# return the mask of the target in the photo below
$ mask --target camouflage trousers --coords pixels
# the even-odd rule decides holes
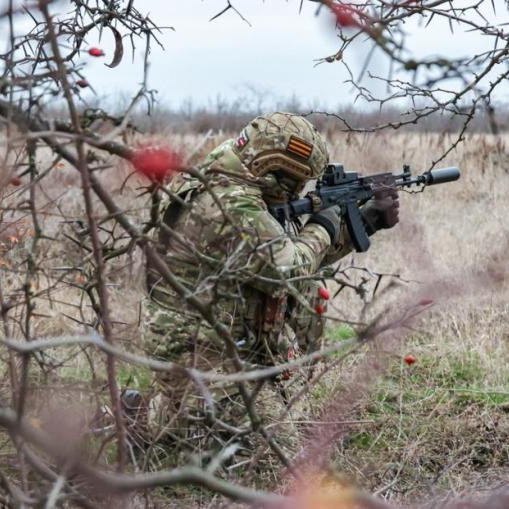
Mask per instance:
[[[203,387],[184,375],[172,373],[159,373],[154,380],[153,397],[150,402],[149,419],[150,441],[161,455],[171,454],[171,463],[176,464],[190,457],[201,464],[220,454],[250,455],[257,439],[252,432],[253,427],[248,410],[248,403],[242,395],[238,385],[234,383],[218,382],[210,383]],[[211,329],[197,319],[193,323],[200,323],[193,331],[188,330],[189,317],[183,318],[182,314],[164,308],[151,302],[147,302],[147,316],[145,342],[148,354],[159,359],[169,360],[186,367],[192,367],[203,372],[222,374],[230,373],[234,371],[223,344],[214,339]],[[252,382],[243,384],[248,395],[256,394],[251,410],[265,422],[274,425],[285,411],[287,401],[302,384],[295,384],[295,378],[286,381],[284,374],[262,384]],[[253,363],[260,352],[246,352],[244,344],[239,349],[241,355]]]

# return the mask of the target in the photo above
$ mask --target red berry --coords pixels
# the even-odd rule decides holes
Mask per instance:
[[[317,304],[315,307],[315,310],[317,314],[322,315],[325,311],[325,307],[321,304]]]
[[[413,355],[409,354],[404,357],[404,361],[407,365],[411,365],[415,363],[416,362],[416,358]]]
[[[131,162],[136,170],[152,180],[160,182],[182,168],[183,163],[182,158],[177,152],[167,148],[152,146],[148,146],[135,150],[131,158]]]
[[[433,303],[433,300],[429,299],[421,299],[418,304],[421,306],[427,306]]]
[[[102,49],[96,47],[92,47],[88,49],[89,56],[90,55],[96,57],[104,56],[105,54]]]
[[[81,88],[85,88],[89,86],[89,82],[88,81],[84,79],[81,79],[76,81],[76,85],[77,85]]]
[[[331,295],[329,290],[324,287],[320,287],[318,291],[319,297],[325,300],[329,300]]]
[[[13,177],[10,182],[11,185],[16,186],[20,186],[22,183],[21,179],[18,177]]]
[[[357,10],[349,6],[342,5],[332,6],[332,10],[336,18],[337,24],[343,27],[354,27],[358,26],[358,23],[354,16],[354,14]]]

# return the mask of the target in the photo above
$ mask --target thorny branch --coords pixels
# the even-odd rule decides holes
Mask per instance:
[[[508,7],[489,1],[476,1],[454,4],[448,0],[425,1],[379,2],[364,1],[352,3],[332,0],[309,0],[320,3],[322,8],[329,10],[336,18],[336,25],[341,43],[337,52],[333,55],[317,60],[317,65],[326,63],[345,66],[351,76],[348,82],[357,93],[357,99],[361,99],[380,108],[393,104],[402,106],[401,120],[384,123],[367,128],[355,127],[345,116],[335,115],[342,123],[346,131],[374,131],[388,128],[395,129],[418,123],[427,117],[437,114],[463,118],[465,130],[478,109],[483,109],[490,120],[492,133],[497,134],[498,128],[495,118],[495,106],[494,91],[500,83],[507,79],[506,67],[509,57],[509,37],[504,28],[506,21],[499,13]],[[444,25],[442,33],[446,50],[443,54],[420,57],[411,48],[417,32],[429,26],[436,30]],[[471,39],[478,44],[483,40],[486,49],[472,55],[452,56],[445,40],[449,39],[454,49],[455,33],[468,33]],[[351,45],[361,39],[365,45],[369,42],[373,45],[359,76],[354,76],[349,63],[352,58],[359,58]],[[370,70],[374,53],[383,55],[388,64],[388,75],[383,75]],[[384,82],[387,93],[378,96],[373,94],[363,80],[366,71],[371,81]],[[329,116],[329,112],[313,112]]]
[[[374,346],[378,337],[406,331],[428,304],[407,304],[398,315],[385,310],[373,321],[349,320],[356,328],[356,338],[338,345],[326,346],[295,359],[269,366],[245,363],[235,338],[213,301],[203,299],[199,286],[217,288],[225,281],[231,283],[233,294],[246,278],[261,279],[258,274],[249,274],[249,261],[256,258],[259,246],[246,243],[212,276],[193,289],[186,287],[161,255],[150,231],[158,227],[187,247],[186,239],[159,221],[158,210],[160,196],[168,192],[156,182],[135,191],[124,183],[119,191],[111,188],[120,159],[131,161],[136,150],[126,140],[132,128],[129,118],[143,98],[151,109],[153,94],[147,87],[147,70],[151,44],[158,41],[161,28],[136,8],[133,1],[75,0],[65,3],[67,14],[53,14],[54,2],[43,0],[19,7],[11,0],[0,16],[9,28],[0,81],[0,119],[3,137],[0,182],[0,308],[2,360],[7,359],[7,383],[0,387],[0,428],[11,449],[9,469],[0,470],[1,500],[21,506],[52,507],[70,502],[93,508],[89,495],[91,486],[107,497],[166,486],[191,483],[241,502],[269,507],[287,506],[288,499],[222,479],[239,467],[232,459],[248,440],[250,473],[258,468],[259,459],[269,451],[290,472],[302,480],[291,453],[279,439],[280,423],[329,371],[366,345]],[[493,111],[492,93],[509,78],[506,68],[509,42],[501,24],[490,23],[484,15],[487,2],[479,1],[457,7],[447,0],[349,3],[323,0],[320,6],[336,15],[340,47],[334,55],[317,61],[347,66],[351,43],[364,38],[390,59],[392,72],[386,77],[372,75],[368,60],[362,73],[384,82],[389,90],[387,97],[376,97],[351,74],[350,82],[360,97],[381,107],[393,101],[409,100],[411,106],[400,121],[378,125],[369,130],[404,127],[439,112],[463,117],[464,125],[450,151],[460,142],[478,109]],[[126,365],[135,365],[156,372],[187,378],[205,404],[204,416],[191,416],[208,424],[208,432],[223,441],[224,449],[199,468],[192,463],[209,452],[183,444],[182,451],[198,453],[168,471],[160,457],[158,442],[139,445],[125,408],[121,406],[119,385]],[[116,315],[112,302],[127,287],[118,281],[135,276],[141,253],[169,286],[224,343],[227,354],[224,371],[206,370],[146,357],[136,342],[142,312]],[[115,118],[104,111],[88,109],[78,91],[85,74],[78,59],[88,48],[88,37],[108,30],[115,39],[115,53],[107,68],[115,68],[123,59],[125,42],[128,38],[134,51],[139,40],[145,45],[143,83],[122,118]],[[474,56],[453,58],[435,57],[417,58],[408,51],[406,22],[417,19],[430,24],[441,18],[457,29],[464,28],[493,41],[492,49]],[[373,296],[382,280],[403,281],[398,276],[367,272],[361,284],[349,279],[349,272],[359,269],[353,264],[331,273],[309,277],[354,290],[366,302],[370,280],[374,280]],[[272,424],[261,408],[263,390],[289,372],[295,373],[292,383],[299,389],[291,398],[281,392],[285,405]],[[210,386],[235,386],[245,419],[233,427],[218,415]],[[297,288],[307,278],[264,278],[264,282],[280,287],[312,313],[313,309]],[[387,504],[353,491],[348,497],[360,507],[387,508]],[[16,35],[15,25],[20,16],[28,16],[34,24],[26,34]],[[345,118],[330,112],[313,112],[336,117],[346,131],[362,131]],[[221,211],[223,206],[195,167],[186,170],[201,180]],[[53,103],[63,97],[66,109],[64,119],[54,116]],[[249,23],[230,0],[212,20],[232,11]],[[59,170],[72,165],[79,180]],[[204,253],[194,253],[202,263],[215,263]],[[225,211],[224,221],[236,227],[240,238],[242,233]],[[141,204],[146,195],[152,197],[149,207]],[[463,84],[460,88],[449,86],[451,80]],[[119,204],[123,192],[132,194]],[[233,437],[222,439],[225,430]],[[99,365],[106,358],[105,372]]]

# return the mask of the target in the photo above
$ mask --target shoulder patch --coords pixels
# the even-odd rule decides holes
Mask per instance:
[[[244,148],[247,143],[249,142],[249,138],[245,129],[243,129],[235,142],[236,148],[240,150]]]
[[[286,149],[289,152],[303,159],[308,160],[312,153],[313,145],[304,140],[292,135],[290,138],[288,145]]]

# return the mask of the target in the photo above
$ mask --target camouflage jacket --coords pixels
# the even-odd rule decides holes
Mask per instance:
[[[291,357],[299,351],[315,349],[323,331],[324,319],[315,312],[319,283],[312,278],[322,265],[332,263],[348,252],[348,247],[330,245],[330,238],[326,230],[318,224],[290,225],[286,231],[268,211],[266,196],[277,186],[270,174],[262,178],[253,177],[233,150],[233,140],[228,140],[214,150],[199,169],[198,177],[182,172],[168,186],[169,204],[164,214],[159,234],[159,249],[169,267],[184,285],[199,298],[213,305],[217,316],[229,329],[244,358],[257,363],[277,362]],[[153,355],[176,360],[198,343],[206,344],[220,352],[224,349],[220,340],[196,311],[192,309],[148,267],[148,280],[150,303],[150,351]]]

